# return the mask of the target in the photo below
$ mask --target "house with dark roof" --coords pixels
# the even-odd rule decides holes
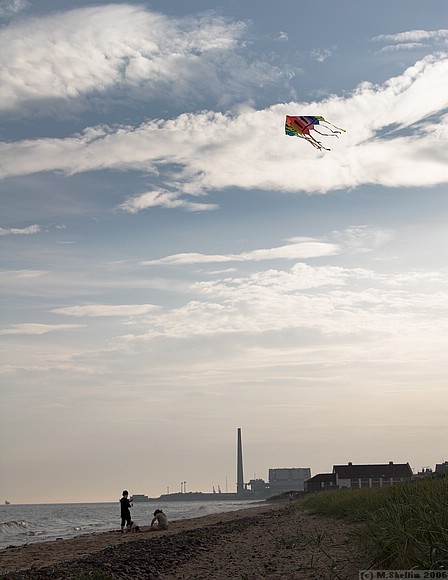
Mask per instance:
[[[391,461],[387,464],[354,464],[350,462],[344,465],[334,465],[332,473],[326,473],[318,474],[304,482],[304,489],[308,492],[325,491],[344,488],[357,489],[367,487],[381,487],[397,483],[410,481],[413,476],[412,469],[408,463],[404,464],[396,464]]]
[[[350,462],[345,465],[333,465],[333,472],[335,479],[335,483],[338,488],[347,488],[380,487],[408,481],[411,481],[413,474],[412,469],[408,463],[402,464],[396,464],[391,461],[386,464],[367,464],[355,465]]]

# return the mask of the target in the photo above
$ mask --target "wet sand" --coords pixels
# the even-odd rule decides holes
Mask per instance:
[[[302,511],[292,504],[276,504],[266,504],[242,510],[171,522],[167,531],[150,531],[146,526],[138,533],[121,534],[119,530],[81,536],[75,538],[7,548],[0,552],[0,578],[5,579],[88,579],[94,572],[100,580],[112,579],[181,580],[195,579],[214,580],[258,580],[263,578],[289,580],[304,580],[330,579],[357,580],[359,571],[369,566],[356,551],[353,539],[357,526],[337,520],[315,516]]]

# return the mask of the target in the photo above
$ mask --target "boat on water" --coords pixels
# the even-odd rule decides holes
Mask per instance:
[[[5,502],[5,505],[10,505],[10,502],[7,500],[5,500],[4,504]]]

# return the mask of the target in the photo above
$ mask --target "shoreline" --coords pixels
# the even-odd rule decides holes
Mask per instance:
[[[289,579],[326,578],[330,569],[346,580],[358,578],[358,571],[368,567],[356,553],[349,535],[357,530],[357,525],[308,514],[291,504],[281,502],[268,504],[188,519],[171,521],[167,531],[149,531],[149,526],[141,527],[141,532],[121,534],[120,530],[83,535],[72,538],[6,548],[0,552],[0,578],[9,579],[79,578],[94,571],[103,573],[104,578],[143,578],[156,580],[207,579],[227,580],[245,578],[253,580],[263,577]]]

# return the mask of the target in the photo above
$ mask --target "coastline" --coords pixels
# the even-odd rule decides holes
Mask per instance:
[[[263,577],[293,580],[327,578],[332,570],[334,578],[357,579],[359,570],[369,567],[354,550],[349,534],[356,532],[357,526],[341,521],[308,514],[288,503],[271,503],[229,512],[170,522],[168,531],[150,532],[148,526],[142,527],[140,533],[122,534],[118,530],[85,535],[74,538],[6,548],[0,552],[0,578],[10,580],[57,578],[81,578],[94,571],[103,573],[103,578],[143,578],[155,580],[213,579],[222,580],[240,579],[255,580]]]

